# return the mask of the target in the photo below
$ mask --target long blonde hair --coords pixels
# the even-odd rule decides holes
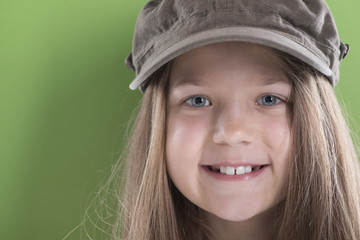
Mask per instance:
[[[278,61],[285,66],[292,88],[291,98],[293,143],[292,161],[285,199],[277,205],[274,220],[274,239],[285,239],[300,240],[307,239],[318,240],[360,239],[360,199],[358,159],[348,129],[332,87],[325,77],[308,66],[289,55],[276,51]],[[172,183],[167,174],[165,157],[167,84],[171,65],[169,63],[151,77],[145,92],[128,147],[124,168],[118,166],[114,168],[111,181],[116,183],[115,194],[118,206],[116,210],[112,239],[141,240],[149,239],[166,240],[208,239],[210,231],[201,216],[201,210],[185,198]],[[115,178],[122,179],[125,173],[125,182]]]
[[[292,84],[292,114],[293,150],[292,157],[293,165],[290,171],[289,182],[282,215],[282,220],[279,225],[278,238],[287,239],[360,239],[360,200],[359,171],[358,160],[349,131],[332,87],[325,77],[294,58],[288,56],[283,58],[290,70],[288,74]]]

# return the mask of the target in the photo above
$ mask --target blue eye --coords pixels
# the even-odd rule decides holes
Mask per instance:
[[[256,104],[260,104],[266,106],[273,106],[281,102],[282,100],[275,96],[271,95],[266,95],[262,97],[256,102]]]
[[[210,102],[206,97],[202,96],[195,96],[188,98],[185,102],[192,107],[201,107],[210,106],[211,104]]]

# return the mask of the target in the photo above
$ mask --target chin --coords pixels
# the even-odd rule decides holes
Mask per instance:
[[[260,212],[252,211],[248,209],[247,210],[241,211],[231,211],[223,212],[225,211],[220,212],[210,213],[210,214],[214,215],[218,218],[226,221],[237,222],[241,222],[246,221],[255,217],[257,215],[262,213]]]
[[[220,220],[234,222],[245,222],[249,220],[253,220],[259,218],[257,217],[268,216],[274,214],[274,211],[278,203],[273,205],[265,206],[255,206],[257,205],[239,207],[239,205],[228,207],[230,206],[223,208],[210,209],[204,210],[209,214],[207,215],[212,216]]]
[[[262,212],[260,209],[253,206],[240,207],[241,205],[242,204],[235,205],[223,203],[224,204],[217,204],[214,206],[204,206],[203,210],[205,211],[205,214],[211,216],[209,217],[213,217],[223,220],[237,222],[245,221],[252,218],[258,214]]]

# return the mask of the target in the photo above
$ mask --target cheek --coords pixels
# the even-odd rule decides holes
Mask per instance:
[[[265,132],[266,142],[272,153],[278,155],[282,156],[287,155],[290,149],[291,143],[291,131],[289,126],[287,123],[283,122],[284,123],[278,123],[268,127]]]
[[[207,130],[206,123],[202,120],[192,118],[194,117],[181,116],[177,114],[173,114],[169,113],[167,124],[166,149],[167,160],[169,163],[173,162],[173,159],[180,159],[181,162],[193,162],[197,160],[200,156],[202,147],[204,143],[207,134]]]
[[[194,119],[193,115],[191,117],[178,114],[172,114],[171,111],[168,115],[167,125],[166,146],[166,156],[167,170],[171,179],[180,191],[183,193],[193,192],[189,186],[193,185],[198,176],[199,164],[202,155],[202,151],[206,138],[208,130],[207,129],[207,123],[202,119]],[[196,195],[198,193],[192,193]]]
[[[283,114],[270,117],[264,119],[261,123],[262,127],[264,125],[263,132],[264,141],[267,146],[271,154],[271,156],[274,160],[279,159],[286,160],[284,159],[289,159],[289,155],[291,150],[292,137],[291,136],[291,121],[288,113],[284,112]]]
[[[266,146],[268,154],[271,160],[273,167],[273,172],[279,186],[279,191],[282,191],[284,185],[287,181],[289,170],[290,168],[292,144],[292,137],[291,132],[290,119],[285,117],[270,119],[268,121],[263,123],[265,127],[264,130],[264,142]]]

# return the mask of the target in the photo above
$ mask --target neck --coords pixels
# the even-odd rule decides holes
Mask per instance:
[[[207,213],[210,229],[212,229],[213,234],[212,240],[268,240],[273,239],[274,221],[274,210],[272,209],[251,218],[245,221],[237,222],[225,220],[218,217],[212,214]]]

